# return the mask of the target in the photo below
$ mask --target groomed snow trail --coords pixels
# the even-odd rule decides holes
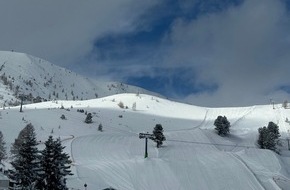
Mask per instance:
[[[286,117],[290,115],[290,110],[273,110],[271,106],[258,106],[239,108],[205,108],[187,105],[145,95],[126,94],[87,101],[62,101],[57,104],[53,102],[47,102],[39,104],[26,105],[24,113],[19,113],[19,108],[3,110],[1,124],[5,138],[8,133],[7,141],[12,143],[18,133],[15,129],[19,131],[30,121],[34,124],[39,140],[44,141],[50,135],[64,139],[74,137],[73,139],[63,141],[66,151],[70,153],[73,160],[72,169],[75,175],[69,177],[67,181],[70,188],[83,189],[85,182],[88,186],[88,190],[99,190],[110,187],[120,190],[158,190],[169,190],[173,189],[184,190],[209,190],[213,189],[222,190],[255,190],[263,189],[270,190],[287,189],[289,182],[289,175],[285,169],[290,163],[289,157],[281,157],[270,151],[256,149],[257,129],[267,125],[269,121],[279,122],[281,126],[280,132],[285,135],[290,125],[284,122]],[[161,148],[157,149],[155,143],[150,140],[148,146],[149,158],[144,159],[144,139],[137,138],[140,132],[152,132],[155,125],[161,123],[167,140]],[[213,125],[214,121],[218,115],[225,115],[232,124],[231,133],[226,137],[221,137],[217,135]],[[84,124],[85,115],[75,110],[81,108],[93,114],[93,124]],[[129,109],[121,109],[117,104],[122,101]],[[57,109],[61,104],[66,108],[73,106],[72,110]],[[137,111],[129,108],[135,101],[137,105]],[[103,124],[103,132],[98,131],[98,124]],[[65,114],[67,120],[60,120],[61,114]]]
[[[74,140],[72,145],[74,158],[79,177],[91,186],[100,188],[111,186],[121,190],[137,190],[154,189],[159,190],[178,189],[182,190],[193,189],[236,189],[245,190],[254,189],[252,190],[264,189],[248,168],[241,162],[225,152],[219,151],[214,146],[187,144],[175,142],[167,142],[163,148],[157,149],[151,141],[149,144],[149,159],[143,159],[143,153],[144,142],[136,136],[126,135],[123,133],[111,133],[109,134],[95,135],[79,137]],[[211,143],[200,129],[192,131],[182,131],[169,134],[168,139],[174,139],[194,140]],[[87,143],[91,145],[86,149]]]

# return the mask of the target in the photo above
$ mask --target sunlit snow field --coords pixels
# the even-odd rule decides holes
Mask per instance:
[[[274,110],[272,105],[235,108],[207,108],[178,103],[148,95],[120,94],[103,98],[84,101],[56,101],[25,105],[23,114],[19,112],[19,107],[6,108],[1,110],[0,128],[9,147],[23,127],[30,122],[34,125],[41,148],[49,135],[60,137],[73,162],[72,166],[73,176],[68,177],[67,183],[69,188],[78,189],[84,189],[84,184],[87,184],[87,190],[99,190],[109,187],[121,190],[226,190],[290,189],[290,153],[287,149],[287,144],[285,139],[289,137],[290,124],[286,122],[286,118],[290,116],[290,111],[277,104]],[[282,140],[281,155],[267,150],[258,150],[256,142],[258,135],[257,129],[267,125],[270,120],[279,125]],[[151,132],[156,124],[162,124],[166,140],[161,148],[157,149],[155,143],[149,139],[148,148],[149,157],[144,160],[144,151],[145,141],[137,136],[141,132]],[[231,123],[230,134],[225,137],[218,136],[214,129],[214,121],[219,115],[226,116]],[[82,109],[93,114],[93,124],[84,123],[86,115],[76,111]],[[121,101],[125,106],[125,110],[117,106]],[[103,128],[103,132],[98,131],[98,127],[101,122]],[[60,118],[63,113],[67,119],[65,121]],[[136,102],[136,110],[131,108]],[[62,105],[66,109],[59,109]]]

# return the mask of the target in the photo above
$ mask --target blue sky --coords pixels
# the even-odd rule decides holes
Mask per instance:
[[[126,0],[118,1],[112,0],[86,1],[70,0],[41,2],[34,0],[23,2],[13,0],[5,2],[0,2],[0,20],[2,31],[0,31],[0,49],[20,51],[37,56],[87,76],[101,80],[118,81],[142,87],[159,93],[170,98],[202,106],[246,106],[256,104],[267,104],[270,98],[277,102],[282,102],[289,98],[290,88],[289,76],[290,66],[290,17],[289,13],[290,3],[286,0],[152,0],[145,1],[139,0]]]
[[[143,26],[138,26],[136,30],[128,33],[116,34],[108,34],[101,38],[96,39],[94,49],[91,53],[95,56],[97,55],[98,62],[109,61],[116,64],[114,67],[122,67],[122,65],[127,65],[126,61],[134,62],[139,62],[151,65],[150,73],[157,73],[153,75],[150,74],[142,75],[125,76],[125,78],[120,79],[117,74],[120,70],[115,69],[117,80],[124,80],[124,82],[151,90],[170,97],[179,99],[185,97],[189,94],[195,93],[212,92],[218,88],[216,83],[212,82],[209,84],[195,84],[189,81],[195,78],[196,72],[193,68],[185,66],[185,67],[172,68],[168,67],[159,67],[158,60],[153,59],[158,56],[159,52],[153,50],[160,48],[162,52],[164,38],[170,31],[172,26],[177,19],[182,19],[187,21],[196,20],[204,15],[212,14],[222,12],[231,7],[237,6],[243,2],[240,0],[232,0],[216,1],[212,0],[206,1],[186,1],[182,2],[174,0],[167,0],[151,8],[146,12],[138,17],[137,23],[143,23]],[[124,46],[126,50],[123,51]]]

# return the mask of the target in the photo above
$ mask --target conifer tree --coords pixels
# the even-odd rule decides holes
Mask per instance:
[[[92,114],[90,113],[88,113],[86,117],[85,122],[85,123],[89,124],[87,123],[92,123]]]
[[[277,152],[277,150],[276,146],[278,142],[278,140],[280,136],[279,130],[279,126],[272,122],[269,122],[267,127],[264,126],[264,127],[258,129],[259,135],[257,142],[261,149],[268,149]]]
[[[40,174],[40,181],[38,181],[37,186],[38,189],[45,189],[45,186],[49,187],[52,185],[54,185],[52,181],[53,181],[52,177],[54,172],[53,159],[53,141],[52,136],[49,136],[48,140],[45,143],[45,148],[41,153],[40,165],[43,172],[44,173]],[[53,189],[52,187],[51,189]]]
[[[62,176],[63,183],[65,184],[66,179],[65,176],[70,175],[72,175],[70,168],[70,166],[72,162],[70,159],[70,156],[66,153],[64,151],[65,147],[61,145],[61,140],[58,138],[55,142],[56,156],[56,160],[60,161],[58,163],[59,171],[59,175]]]
[[[2,162],[2,160],[6,158],[6,148],[5,144],[6,144],[4,140],[4,138],[2,133],[0,130],[0,162]]]
[[[214,123],[215,127],[216,125],[215,130],[217,130],[218,134],[218,135],[223,136],[227,135],[229,132],[230,127],[230,123],[227,119],[226,116],[218,116]]]
[[[259,135],[258,141],[257,142],[260,146],[261,149],[265,149],[266,147],[264,142],[266,141],[267,135],[267,129],[264,125],[264,127],[262,127],[258,129]]]
[[[275,139],[278,139],[280,136],[279,130],[279,126],[273,122],[271,122],[273,121],[269,122],[267,127],[268,127],[269,132],[272,132]]]
[[[22,144],[24,140],[24,138],[28,132],[29,130],[30,132],[30,127],[24,127],[26,128],[22,129],[18,135],[18,137],[17,137],[12,145],[10,152],[11,152],[12,157],[17,156],[19,152],[20,147]],[[30,123],[29,125],[31,125]]]
[[[11,162],[12,168],[13,169],[9,171],[9,176],[12,181],[19,187],[23,189],[33,189],[38,178],[38,173],[40,172],[39,163],[39,152],[37,148],[36,134],[35,133],[34,128],[32,124],[28,124],[21,132],[21,139],[22,145],[17,148],[16,155],[14,155],[13,159]]]
[[[41,162],[40,162],[42,170],[43,170],[42,174],[40,176],[37,186],[38,189],[47,190],[64,190],[68,189],[66,186],[66,177],[67,175],[71,175],[71,171],[69,170],[71,162],[68,155],[62,151],[66,147],[62,147],[60,139],[54,140],[53,139],[50,135],[48,139],[45,143],[45,148],[42,152]]]
[[[156,124],[155,128],[154,126],[153,135],[154,137],[151,139],[157,143],[157,148],[158,148],[164,143],[162,142],[166,140],[166,139],[163,133],[163,128],[161,124]]]

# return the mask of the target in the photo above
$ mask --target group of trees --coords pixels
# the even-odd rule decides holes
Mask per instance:
[[[34,189],[49,190],[53,189],[58,190],[63,190],[68,189],[66,186],[66,176],[71,175],[70,166],[71,162],[69,158],[68,154],[64,153],[63,151],[65,147],[61,145],[60,139],[54,139],[51,135],[45,143],[45,148],[42,150],[38,150],[37,145],[36,134],[34,128],[32,124],[28,124],[19,134],[13,145],[11,149],[12,159],[11,164],[12,168],[8,173],[9,177],[14,184],[16,188],[27,189]]]
[[[279,126],[273,122],[269,122],[267,127],[265,126],[258,129],[258,132],[259,134],[257,142],[260,148],[263,149],[268,149],[273,151],[278,152],[277,149],[276,145],[279,144],[279,139],[280,135],[279,130]],[[227,135],[230,131],[230,123],[227,119],[226,116],[218,116],[216,120],[214,121],[215,129],[216,130],[217,130],[218,135],[223,136]]]
[[[279,130],[279,129],[278,125],[272,122],[269,122],[267,127],[265,126],[258,129],[259,135],[258,140],[257,142],[261,149],[269,149],[273,151],[277,152],[277,148],[276,145],[278,144],[280,135]]]

